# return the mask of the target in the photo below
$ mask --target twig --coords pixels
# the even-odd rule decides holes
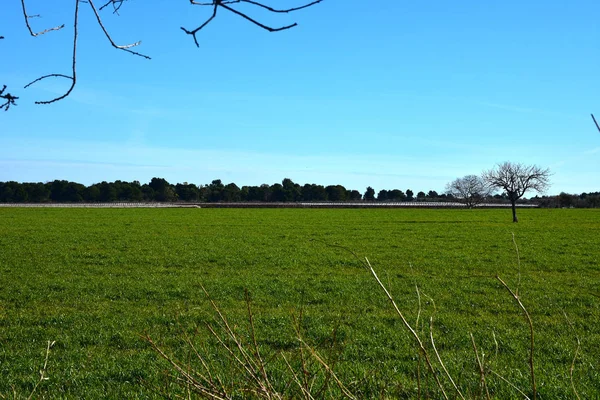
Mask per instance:
[[[263,24],[253,19],[247,15],[221,3],[220,2],[220,6],[234,13],[262,28],[270,32],[276,32],[286,30],[291,28],[297,26],[297,23],[292,23],[292,24],[276,28],[273,28]]]
[[[521,267],[520,256],[518,246],[516,242],[514,232],[510,234],[512,234],[512,240],[515,247],[516,254],[517,258],[518,268],[518,279],[517,286],[515,292],[515,293],[518,297],[518,293],[521,281]]]
[[[489,400],[490,400],[490,395],[487,386],[485,378],[485,371],[483,359],[483,354],[481,359],[480,359],[476,344],[472,333],[470,333],[470,337],[472,342],[473,347],[476,357],[477,364],[479,369],[480,377],[480,385],[482,389],[485,389],[486,397]]]
[[[393,298],[390,294],[377,275],[375,271],[366,257],[365,258],[366,266],[388,298],[396,312],[399,316],[406,327],[417,342],[418,345],[421,352],[425,358],[427,365],[443,395],[445,399],[448,399],[443,387],[430,360],[428,353],[423,344],[419,336],[416,332],[410,325],[405,317],[399,309]]]
[[[24,88],[28,87],[35,83],[47,78],[54,77],[61,77],[66,78],[71,80],[71,85],[67,91],[62,95],[51,100],[47,101],[36,101],[35,104],[49,104],[60,100],[65,98],[71,93],[75,86],[77,77],[76,74],[76,59],[77,49],[78,27],[79,0],[75,0],[74,28],[73,39],[72,67],[72,76],[68,76],[63,74],[51,74],[43,76],[27,84]]]
[[[4,109],[7,112],[10,107],[11,106],[16,106],[15,100],[16,100],[20,97],[14,96],[9,93],[4,94],[5,91],[7,87],[8,86],[4,85],[0,91],[0,98],[6,100],[3,104],[0,104],[0,109]]]
[[[148,56],[129,49],[135,47],[141,44],[141,40],[134,43],[126,45],[118,45],[115,43],[106,29],[96,8],[92,0],[87,0],[91,7],[96,17],[98,23],[107,38],[113,47],[147,59],[152,59]]]
[[[599,132],[600,132],[600,126],[596,120],[593,114],[591,114],[591,116]]]
[[[287,13],[292,12],[310,7],[323,1],[324,0],[317,0],[307,4],[301,6],[288,9],[278,10],[280,9],[275,9],[258,2],[250,0],[239,0],[239,2],[247,3],[255,5],[268,10],[275,13]]]
[[[42,35],[51,31],[56,31],[62,29],[66,25],[62,24],[62,25],[51,28],[46,29],[42,31],[35,33],[32,29],[29,23],[29,19],[32,18],[36,17],[40,17],[40,15],[39,14],[33,15],[28,15],[26,10],[25,1],[26,0],[21,0],[22,10],[25,22],[28,29],[31,35],[31,36],[36,37],[40,35]]]
[[[581,346],[580,340],[576,332],[572,322],[569,319],[567,315],[563,309],[563,313],[568,324],[574,333],[577,342],[577,346],[575,352],[569,371],[570,380],[572,389],[574,393],[578,400],[580,399],[580,397],[576,389],[574,382],[573,376],[575,365],[576,360],[580,349],[580,344]]]
[[[307,344],[300,338],[300,342],[308,349],[311,354],[323,367],[332,377],[338,385],[346,397],[351,399],[356,400],[356,398],[345,386],[339,379],[332,369],[329,366],[320,356],[317,351]]]
[[[531,380],[533,394],[532,396],[534,400],[536,399],[537,395],[537,389],[535,377],[534,366],[534,330],[533,326],[532,321],[528,312],[522,303],[518,295],[510,289],[506,283],[498,276],[495,276],[500,282],[509,292],[515,300],[523,312],[529,325],[530,331],[530,350],[529,361]]]
[[[461,399],[465,400],[465,399],[452,377],[444,364],[440,355],[436,347],[433,334],[434,325],[433,324],[433,316],[436,312],[436,308],[435,303],[431,297],[423,293],[426,296],[432,301],[434,308],[434,314],[430,318],[430,340],[435,354],[437,359],[446,375],[452,384],[458,395]],[[417,293],[419,292],[417,287]],[[420,303],[420,296],[419,301]]]
[[[99,11],[101,11],[107,6],[112,4],[113,6],[113,13],[119,15],[118,12],[122,5],[125,0],[109,0],[109,1],[100,7],[99,6]]]
[[[283,353],[281,355],[289,369],[293,379],[295,383],[296,383],[307,400],[314,400],[314,399],[309,390],[300,381],[296,373]]]
[[[530,398],[520,389],[515,385],[499,374],[495,372],[496,371],[490,369],[489,371],[493,374],[495,375],[506,383],[521,394],[526,400],[530,400]]]
[[[42,368],[40,371],[40,378],[35,385],[27,399],[28,400],[32,398],[36,391],[39,385],[44,381],[50,379],[46,377],[46,373],[48,361],[50,350],[55,343],[55,341],[48,341],[47,343],[47,347],[45,356],[45,360]]]
[[[173,358],[169,356],[159,347],[152,340],[149,336],[144,337],[150,344],[155,351],[163,358],[173,366],[173,368],[185,378],[187,383],[191,383],[200,393],[217,400],[226,400],[230,398],[226,393],[216,393],[212,390],[196,380],[190,373],[181,367],[179,362],[176,362]]]
[[[199,44],[197,40],[196,34],[215,18],[217,13],[218,6],[219,5],[215,4],[213,10],[213,14],[202,24],[197,28],[191,31],[190,31],[183,27],[179,28],[181,29],[187,34],[192,35],[195,43],[198,48]]]
[[[248,317],[251,330],[251,337],[255,351],[254,355],[257,360],[259,369],[263,376],[263,378],[268,387],[272,387],[270,383],[265,369],[265,365],[263,360],[260,354],[259,347],[256,339],[254,323],[253,318],[253,314],[251,308],[251,301],[249,293],[247,289],[245,289],[245,298],[247,306]]]
[[[211,2],[199,2],[195,0],[190,0],[191,5],[205,6],[209,6],[213,7],[213,13],[208,19],[195,29],[191,30],[181,27],[182,30],[187,34],[192,35],[196,46],[199,47],[196,34],[205,27],[216,17],[218,7],[221,7],[243,18],[261,28],[270,32],[277,32],[293,28],[298,25],[295,22],[291,24],[279,27],[272,27],[264,24],[251,17],[247,14],[232,8],[230,5],[242,3],[250,4],[267,10],[274,13],[288,13],[308,8],[321,2],[324,0],[316,0],[301,6],[285,9],[276,9],[257,1],[251,0],[214,0]]]
[[[328,246],[342,249],[353,255],[373,276],[380,287],[384,292],[396,312],[405,326],[416,341],[419,348],[420,352],[425,358],[426,363],[438,386],[442,393],[444,398],[448,399],[447,395],[438,377],[429,357],[429,355],[420,338],[417,332],[414,330],[398,307],[390,293],[381,281],[370,263],[367,257],[364,257],[364,262],[355,252],[348,248],[337,244],[330,244],[321,240],[312,238],[311,240],[319,241]]]

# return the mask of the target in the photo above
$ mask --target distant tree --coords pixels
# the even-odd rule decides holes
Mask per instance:
[[[427,193],[427,197],[431,200],[437,200],[439,198],[439,194],[435,191],[431,190]]]
[[[99,191],[96,201],[107,202],[113,202],[117,200],[117,193],[116,189],[113,184],[104,181],[96,185]],[[90,195],[89,193],[88,191],[88,195]]]
[[[272,190],[270,185],[266,184],[262,184],[259,186],[260,200],[266,202],[271,201]]]
[[[148,184],[144,184],[141,188],[144,202],[145,201],[154,201],[155,195],[154,190]]]
[[[391,201],[405,201],[406,199],[406,195],[402,190],[396,189],[394,189],[388,192],[388,199]]]
[[[247,193],[246,200],[250,202],[265,201],[263,190],[258,186],[251,186],[247,187]],[[242,190],[244,189],[243,187]]]
[[[389,198],[388,194],[388,190],[382,189],[384,190],[380,190],[377,195],[377,201],[387,201]]]
[[[11,203],[15,202],[14,189],[14,188],[12,184],[14,182],[4,182],[0,183],[0,202],[7,203]]]
[[[419,191],[417,194],[417,200],[420,201],[424,201],[426,197],[426,195],[423,191]]]
[[[98,202],[100,197],[100,190],[98,186],[99,185],[89,185],[84,191],[83,195],[84,201],[89,202]]]
[[[293,202],[301,200],[301,187],[297,184],[295,184],[290,178],[285,178],[282,182],[282,186],[284,193],[284,201],[289,202]]]
[[[542,193],[546,191],[549,186],[550,171],[534,165],[526,165],[518,163],[505,162],[497,165],[494,169],[484,172],[483,179],[492,187],[503,190],[507,195],[512,207],[513,222],[518,222],[516,211],[516,203],[527,191],[535,191]]]
[[[490,188],[481,177],[474,175],[467,175],[461,178],[458,178],[446,185],[446,190],[447,194],[451,195],[456,199],[463,203],[467,208],[472,208],[483,202],[490,193]]]
[[[50,201],[50,191],[43,183],[39,182],[40,183],[25,183],[24,187],[28,194],[28,201],[38,203],[46,202]]]
[[[349,190],[347,194],[347,199],[353,201],[359,201],[363,198],[362,197],[361,193],[357,190]]]
[[[324,186],[315,184],[305,184],[302,188],[302,199],[305,201],[326,201],[328,198],[327,192]]]
[[[177,195],[178,200],[189,202],[195,202],[199,201],[200,193],[197,186],[193,184],[189,184],[185,181],[183,184],[179,184],[179,183],[175,185],[175,191]]]
[[[346,192],[347,192],[344,186],[340,185],[330,185],[325,188],[327,195],[329,201],[345,201],[346,199]]]
[[[223,195],[224,185],[220,179],[214,179],[207,187],[207,202],[219,202],[223,200]]]
[[[368,186],[365,192],[363,197],[365,201],[374,201],[375,199],[375,191],[372,187]]]
[[[149,185],[154,191],[155,195],[154,200],[161,202],[172,202],[176,200],[177,196],[174,188],[169,182],[162,178],[155,178],[157,177],[151,179]]]
[[[414,193],[411,189],[407,189],[406,194],[406,201],[413,201],[414,199]]]
[[[270,187],[270,189],[271,193],[268,201],[277,202],[284,202],[286,198],[284,189],[282,185],[278,183],[274,184]]]
[[[222,200],[226,202],[238,202],[241,200],[241,196],[240,189],[235,183],[229,183],[224,187]]]
[[[573,195],[563,192],[562,192],[558,195],[558,199],[559,207],[566,208],[568,208],[573,207],[577,200],[577,197]]]

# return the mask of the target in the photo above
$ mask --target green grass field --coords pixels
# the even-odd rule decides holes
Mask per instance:
[[[27,398],[39,378],[48,339],[56,342],[50,354],[46,381],[35,391],[37,396],[49,398],[159,398],[157,387],[177,391],[166,375],[168,366],[143,338],[144,333],[183,360],[187,352],[181,335],[212,320],[214,315],[200,286],[204,286],[230,320],[243,329],[246,323],[245,287],[251,292],[258,339],[265,353],[289,352],[298,346],[291,317],[303,312],[302,327],[306,341],[325,354],[336,328],[336,373],[359,398],[416,398],[418,388],[416,377],[418,355],[413,342],[373,278],[349,252],[329,245],[340,245],[369,260],[413,325],[419,308],[415,285],[421,290],[420,331],[427,332],[428,317],[434,316],[436,344],[447,366],[467,397],[477,397],[479,377],[469,333],[473,334],[490,367],[529,394],[530,389],[527,359],[529,346],[528,325],[513,299],[495,278],[498,273],[515,289],[520,278],[519,292],[534,321],[536,345],[535,365],[539,395],[546,399],[574,398],[569,372],[579,337],[582,345],[572,373],[580,398],[600,398],[600,210],[519,210],[520,223],[511,224],[510,210],[360,209],[0,209],[0,394],[12,399],[14,392]],[[487,376],[492,398],[519,398],[518,393],[501,380]],[[209,347],[216,344],[202,328],[195,339]],[[520,249],[521,268],[519,273],[512,232]],[[431,381],[420,383],[436,397]]]

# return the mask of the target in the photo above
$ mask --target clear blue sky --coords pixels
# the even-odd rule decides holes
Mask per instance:
[[[30,37],[23,22],[19,1],[3,1],[0,12],[0,82],[19,97],[18,106],[0,114],[0,181],[44,181],[63,179],[89,184],[105,180],[149,181],[154,175],[175,182],[206,184],[215,179],[246,185],[273,184],[287,177],[298,183],[339,184],[362,191],[368,184],[377,189],[443,190],[446,183],[465,174],[477,174],[499,162],[512,161],[549,167],[553,173],[550,193],[600,191],[600,136],[589,115],[600,113],[600,0],[414,1],[330,0],[290,15],[269,15],[249,6],[243,9],[272,26],[298,21],[297,28],[272,34],[224,11],[199,35],[200,49],[178,27],[194,28],[210,15],[210,8],[191,6],[188,1],[130,0],[124,4],[118,17],[104,10],[104,22],[119,44],[143,40],[137,50],[153,57],[150,61],[111,48],[94,19],[89,4],[81,3],[77,86],[69,98],[51,105],[33,105],[34,101],[53,98],[70,85],[66,80],[47,80],[24,90],[22,86],[45,73],[70,73],[72,2],[28,1],[28,13],[43,15],[30,21],[37,31],[64,22],[67,28],[35,38]],[[272,0],[269,4],[283,7],[302,4],[286,0]]]

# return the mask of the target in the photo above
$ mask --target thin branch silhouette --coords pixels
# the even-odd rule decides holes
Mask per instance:
[[[249,0],[214,0],[211,2],[199,2],[194,0],[190,0],[191,5],[206,6],[213,7],[213,13],[209,18],[196,28],[191,30],[181,27],[182,30],[187,34],[192,36],[197,47],[199,47],[196,34],[216,18],[218,7],[223,8],[237,15],[259,27],[270,32],[277,32],[293,28],[298,24],[295,22],[291,24],[278,27],[273,27],[262,23],[247,14],[232,7],[231,5],[243,3],[253,5],[273,13],[289,13],[307,8],[322,2],[324,0],[315,0],[309,3],[300,6],[287,9],[276,9],[260,2]]]
[[[7,87],[5,84],[0,91],[0,99],[2,99],[6,101],[0,105],[0,109],[4,109],[4,111],[8,111],[11,105],[12,106],[16,106],[15,100],[19,99],[17,98],[19,97],[14,96],[10,93],[4,93]],[[0,39],[2,38],[1,36]]]
[[[50,28],[44,30],[39,32],[34,32],[31,27],[29,23],[29,19],[31,18],[42,17],[38,14],[32,15],[28,15],[26,9],[25,0],[21,0],[22,10],[25,23],[27,28],[31,35],[31,36],[36,37],[42,35],[51,31],[56,31],[61,29],[64,28],[65,24],[64,24]]]
[[[36,83],[49,78],[61,78],[70,80],[71,84],[64,94],[50,100],[36,101],[35,104],[49,104],[63,99],[71,94],[77,82],[77,73],[76,69],[77,59],[77,48],[79,21],[79,2],[89,4],[98,24],[112,47],[147,59],[152,58],[131,49],[140,45],[142,41],[138,41],[128,44],[120,45],[115,42],[107,29],[100,15],[101,11],[109,6],[113,6],[113,14],[117,14],[126,0],[103,0],[101,7],[96,7],[95,0],[75,0],[75,9],[73,21],[73,44],[71,74],[55,73],[43,75],[24,86],[25,89]],[[314,0],[303,5],[286,9],[277,9],[258,1],[252,0],[214,0],[210,2],[201,2],[193,0],[189,0],[191,5],[208,6],[213,8],[211,16],[196,28],[191,30],[181,27],[185,33],[192,36],[197,47],[199,46],[196,34],[216,18],[219,7],[239,16],[257,26],[270,32],[282,31],[297,26],[296,22],[278,27],[272,27],[261,22],[232,6],[243,3],[254,6],[273,13],[289,13],[307,8],[322,2],[324,0]],[[21,0],[22,14],[27,28],[31,36],[35,37],[64,28],[65,24],[46,29],[35,33],[28,20],[41,16],[37,14],[27,14],[26,0]],[[19,98],[5,91],[5,86],[0,95],[3,102],[0,107],[6,111],[11,106],[16,105],[15,100]],[[0,40],[5,38],[1,35]]]
[[[600,132],[600,126],[596,120],[593,114],[591,114],[591,116],[599,132]]]
[[[79,4],[79,0],[75,0],[74,26],[73,37],[72,69],[72,75],[70,76],[62,74],[49,74],[36,79],[25,86],[24,88],[27,88],[33,84],[47,78],[56,77],[60,77],[72,80],[71,81],[71,85],[66,92],[62,95],[55,98],[51,100],[45,101],[36,101],[35,104],[50,104],[65,98],[71,93],[75,86],[77,80],[76,69],[77,42],[78,36],[78,26]]]

